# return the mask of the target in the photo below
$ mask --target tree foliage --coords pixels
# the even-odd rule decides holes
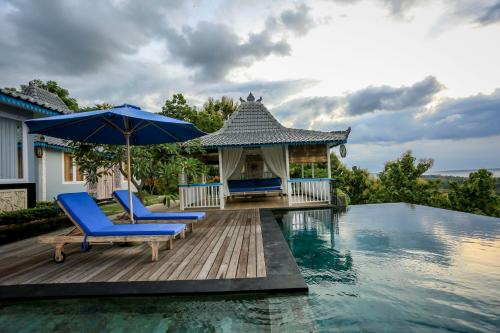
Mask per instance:
[[[183,94],[179,93],[178,94],[174,94],[170,100],[166,100],[164,105],[160,114],[170,117],[187,121],[192,123],[201,130],[207,133],[211,133],[220,129],[223,125],[225,120],[237,109],[238,105],[231,99],[224,96],[219,100],[215,100],[210,97],[200,110],[197,110],[196,107],[189,105]]]
[[[483,169],[479,169],[479,170],[470,174],[468,178],[462,183],[450,182],[448,196],[451,209],[460,210],[477,214],[495,216],[500,217],[500,198],[495,194],[496,180],[490,171]]]

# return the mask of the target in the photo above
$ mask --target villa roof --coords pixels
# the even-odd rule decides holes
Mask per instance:
[[[251,92],[246,101],[240,98],[241,103],[237,110],[234,112],[219,131],[201,137],[201,141],[202,145],[208,148],[231,147],[254,146],[284,144],[296,145],[305,144],[330,144],[337,145],[346,143],[350,132],[350,127],[345,131],[335,131],[327,132],[301,129],[287,128],[280,124],[262,103],[262,97],[256,101]]]
[[[36,135],[34,139],[34,143],[36,147],[37,146],[55,150],[58,150],[69,151],[73,149],[69,146],[70,141],[49,136],[40,135]]]
[[[57,95],[53,94],[46,90],[37,86],[31,81],[25,91],[19,92],[8,89],[0,88],[0,93],[6,96],[5,102],[37,112],[49,115],[73,113],[72,112]],[[7,99],[10,97],[14,99],[13,101]],[[21,102],[26,102],[29,104],[23,103]],[[51,113],[50,111],[56,111]]]

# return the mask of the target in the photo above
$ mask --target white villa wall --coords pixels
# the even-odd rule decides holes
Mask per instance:
[[[46,175],[45,179],[46,193],[45,201],[52,201],[59,193],[81,192],[86,191],[85,182],[64,182],[63,163],[63,153],[64,152],[44,149]],[[44,200],[42,197],[40,200]],[[41,184],[39,184],[40,188]]]

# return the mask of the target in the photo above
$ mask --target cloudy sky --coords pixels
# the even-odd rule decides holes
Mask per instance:
[[[183,92],[194,105],[202,105],[208,96],[246,97],[250,91],[264,99],[264,103],[283,124],[299,128],[338,130],[352,127],[345,163],[367,168],[374,172],[383,168],[384,161],[396,158],[404,151],[410,149],[420,158],[435,158],[434,170],[463,169],[500,166],[500,0],[323,0],[302,2],[217,0],[213,1],[50,1],[0,0],[0,87],[17,86],[34,78],[56,80],[84,105],[102,102],[136,104],[152,111],[159,111],[166,98],[177,92]]]

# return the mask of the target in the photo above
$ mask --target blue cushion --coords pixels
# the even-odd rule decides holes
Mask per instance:
[[[86,235],[93,236],[119,236],[162,235],[174,235],[181,231],[185,228],[185,224],[114,224],[102,211],[88,193],[84,192],[78,192],[74,193],[69,193],[59,194],[57,197],[58,202],[62,205],[72,219],[82,228]]]
[[[281,179],[279,178],[266,178],[264,179],[256,179],[255,182],[255,186],[256,188],[265,187],[276,186],[280,187],[281,185]]]
[[[253,192],[257,190],[253,187],[244,187],[242,188],[236,187],[234,188],[230,188],[230,192],[236,193],[239,192]]]
[[[142,216],[136,220],[199,220],[204,218],[206,214],[203,212],[152,212],[148,215]]]
[[[132,201],[134,213],[134,219],[139,220],[141,216],[145,216],[151,213],[150,212],[133,193],[132,195]],[[114,196],[117,200],[125,209],[130,214],[129,199],[129,194],[128,190],[118,190],[113,192]]]
[[[279,186],[265,186],[261,187],[258,187],[254,190],[259,191],[276,191],[281,190],[281,187]]]
[[[57,201],[62,205],[69,215],[83,230],[88,235],[94,235],[96,231],[105,228],[112,227],[113,225],[112,221],[106,216],[88,193],[84,192],[78,192],[74,193],[69,193],[59,194],[57,197]]]
[[[228,186],[230,189],[235,188],[254,188],[255,186],[255,180],[253,179],[247,179],[243,180],[229,180],[228,182]]]
[[[142,220],[197,220],[201,219],[205,217],[205,213],[201,212],[150,212],[140,201],[133,193],[132,195],[133,204],[134,212],[134,219],[139,221]],[[128,190],[118,190],[113,193],[118,202],[130,213],[129,204]]]
[[[174,235],[184,230],[185,228],[185,224],[117,224],[110,227],[108,227],[95,231],[93,235],[96,236],[131,236],[154,235]]]

